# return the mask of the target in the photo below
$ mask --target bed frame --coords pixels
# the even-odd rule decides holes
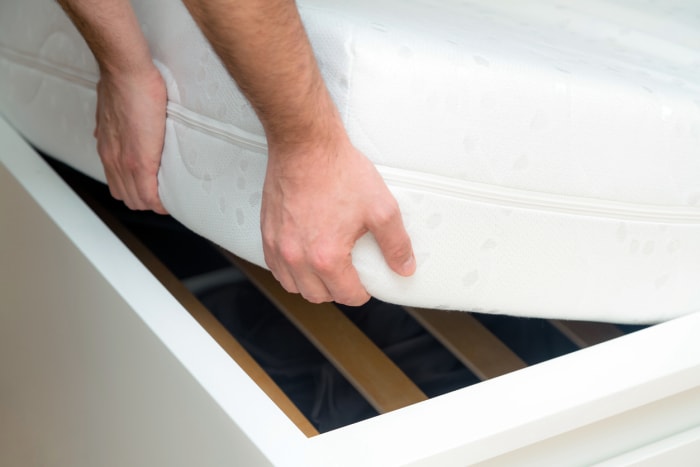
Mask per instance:
[[[674,463],[700,457],[700,312],[627,335],[610,324],[555,321],[550,322],[582,350],[529,367],[471,314],[409,308],[405,309],[480,379],[480,383],[430,399],[339,310],[331,304],[313,305],[283,291],[268,272],[222,251],[284,313],[382,415],[321,435],[227,330],[145,246],[99,206],[88,207],[11,128],[0,119],[0,368],[0,465],[300,465],[510,465],[550,465]]]

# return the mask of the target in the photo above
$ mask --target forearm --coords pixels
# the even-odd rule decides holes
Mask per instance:
[[[317,66],[314,55],[293,0],[183,0],[225,65],[255,109],[264,127],[270,145],[302,144],[324,140],[331,136],[344,133],[338,114],[326,88]]]
[[[164,139],[167,97],[165,85],[159,72],[153,63],[148,45],[129,0],[58,0],[85,39],[99,64],[100,78],[96,87],[97,95],[95,136],[97,140],[97,150],[102,162],[110,191],[115,198],[121,200],[132,209],[149,209],[161,213],[166,212],[159,199],[157,177]]]
[[[297,10],[294,0],[183,0],[231,74],[255,109],[265,129],[268,143],[268,160],[261,207],[261,233],[266,264],[287,291],[301,294],[312,303],[333,300],[356,306],[370,299],[352,263],[352,248],[358,238],[369,231],[373,234],[390,267],[400,274],[411,275],[415,267],[410,241],[403,225],[398,205],[373,164],[352,145],[323,80]]]
[[[138,73],[153,66],[149,49],[129,0],[57,0],[84,37],[99,64],[102,73],[121,74],[129,74]]]

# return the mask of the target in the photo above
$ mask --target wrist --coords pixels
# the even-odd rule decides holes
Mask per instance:
[[[295,110],[293,106],[287,107],[287,113],[277,112],[272,114],[272,118],[266,118],[262,114],[261,119],[263,124],[271,153],[275,153],[277,148],[281,148],[286,153],[304,152],[323,147],[329,149],[340,144],[348,142],[348,137],[341,118],[333,102],[324,87],[321,92],[322,96],[304,100]]]
[[[97,57],[98,67],[102,76],[122,77],[147,78],[154,76],[154,72],[158,72],[152,61],[150,53],[146,47],[146,51],[140,51],[135,53],[119,52],[105,54],[101,57]]]
[[[100,63],[100,80],[111,82],[121,87],[136,87],[144,89],[165,88],[165,84],[159,71],[150,59],[142,63],[127,65],[118,65],[112,62],[103,66]]]
[[[317,159],[328,161],[338,154],[340,148],[351,143],[341,122],[325,122],[315,122],[306,126],[302,125],[290,133],[279,134],[272,137],[268,135],[268,142],[269,158],[274,159],[293,159],[310,161]]]

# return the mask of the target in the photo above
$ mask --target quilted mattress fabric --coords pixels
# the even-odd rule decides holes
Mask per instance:
[[[371,235],[361,238],[352,254],[366,288],[379,299],[406,305],[531,316],[626,322],[656,322],[700,309],[700,5],[696,0],[643,1],[623,0],[542,1],[432,0],[300,0],[298,4],[325,78],[353,141],[376,165],[398,200],[416,252],[418,268],[413,278],[398,277],[387,268]],[[259,230],[259,211],[266,156],[265,138],[260,123],[180,3],[163,0],[133,0],[156,61],[167,82],[169,98],[166,138],[159,180],[162,199],[169,212],[188,227],[254,263],[264,265]],[[97,68],[86,45],[54,1],[0,1],[0,111],[15,127],[40,149],[99,179],[104,179],[92,136]]]

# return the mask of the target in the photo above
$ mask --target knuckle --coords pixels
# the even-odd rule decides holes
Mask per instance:
[[[320,247],[315,249],[311,257],[310,262],[312,268],[319,273],[323,275],[328,275],[334,273],[337,269],[340,261],[340,255],[333,249],[325,247]]]
[[[373,223],[380,226],[386,225],[392,222],[400,213],[397,201],[393,200],[384,204],[375,206],[374,211],[372,215]]]
[[[388,257],[396,259],[408,259],[412,252],[412,248],[409,242],[401,242],[396,244],[389,247],[386,252]]]
[[[301,251],[296,244],[292,242],[286,241],[279,244],[277,248],[278,254],[281,258],[283,262],[293,267],[299,266],[303,260],[303,255]]]
[[[141,167],[141,164],[138,158],[133,155],[128,155],[123,157],[121,161],[122,166],[127,173],[138,173]]]

